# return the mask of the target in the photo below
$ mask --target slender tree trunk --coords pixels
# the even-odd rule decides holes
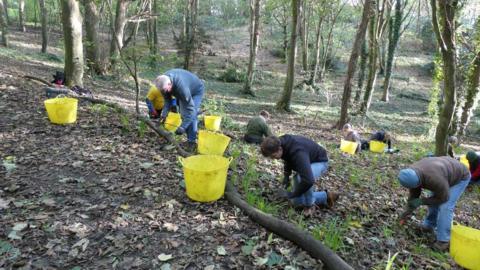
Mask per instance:
[[[307,14],[307,0],[303,0],[303,1],[300,12],[300,35],[301,42],[302,48],[302,68],[304,71],[308,71],[308,45]]]
[[[113,68],[116,62],[116,57],[117,59],[119,51],[123,46],[124,32],[127,21],[126,14],[130,0],[118,0],[116,10],[114,27],[115,29],[112,34],[110,48],[110,67]]]
[[[297,39],[297,35],[299,19],[299,11],[302,4],[302,0],[292,0],[292,25],[290,41],[290,45],[288,57],[288,62],[287,77],[286,79],[283,93],[279,101],[277,102],[276,107],[279,109],[287,111],[291,111],[290,104],[291,106],[291,98],[295,77],[295,65],[297,46],[296,47]]]
[[[47,9],[45,5],[45,0],[39,0],[39,4],[41,12],[41,17],[42,37],[42,47],[41,51],[42,53],[46,53],[47,52],[48,38],[48,26],[47,17],[48,19]]]
[[[347,74],[344,84],[344,88],[343,92],[340,118],[337,124],[337,128],[341,129],[343,125],[347,123],[348,119],[348,110],[350,107],[351,100],[352,82],[354,75],[360,50],[365,38],[369,17],[375,5],[373,0],[365,0],[362,17],[360,24],[357,30],[348,65]]]
[[[459,124],[458,133],[460,136],[464,135],[467,127],[469,123],[473,112],[476,108],[478,104],[478,100],[479,96],[478,94],[480,89],[479,85],[480,77],[480,50],[475,57],[471,65],[469,72],[467,76],[467,91],[466,98]],[[480,19],[476,21],[480,24]],[[480,35],[480,33],[476,34]]]
[[[382,101],[389,102],[390,81],[392,73],[393,63],[396,49],[401,34],[400,29],[402,24],[403,16],[402,0],[396,0],[395,9],[395,13],[394,18],[391,18],[390,20],[388,40],[389,40],[388,47],[388,53],[387,58],[385,75],[383,87],[383,92]]]
[[[2,1],[4,13],[3,13],[5,17],[6,25],[10,25],[11,23],[10,18],[8,12],[8,0],[0,0]]]
[[[19,15],[19,30],[23,32],[26,32],[25,21],[25,0],[20,0],[18,1]]]
[[[99,27],[100,15],[96,4],[94,0],[84,0],[85,12],[85,24],[86,36],[85,34],[86,43],[85,48],[87,65],[89,69],[93,71],[97,74],[105,74],[106,71],[104,69],[100,57],[99,48],[99,44],[100,44],[98,35],[99,33]]]
[[[360,56],[360,60],[358,78],[357,87],[358,87],[354,100],[355,103],[358,103],[360,100],[363,88],[363,86],[365,79],[366,71],[365,73],[366,68],[368,55],[368,49],[367,42],[366,38],[362,44],[362,46]]]
[[[8,29],[8,27],[5,14],[4,2],[2,1],[0,1],[0,30],[2,33],[1,39],[0,41],[0,45],[7,47],[9,46]]]
[[[314,85],[317,79],[317,74],[319,69],[320,55],[321,37],[321,33],[323,18],[323,16],[319,16],[319,19],[318,24],[316,30],[316,36],[315,49],[314,62],[312,67],[309,81],[306,83],[309,85]]]
[[[158,26],[158,16],[155,16],[153,20],[153,30],[152,28],[153,34],[153,53],[156,54],[158,53],[158,42],[159,42],[157,30]],[[153,0],[153,13],[154,15],[158,15],[158,0]]]
[[[362,104],[360,110],[364,116],[366,115],[370,106],[374,90],[377,74],[378,46],[377,33],[377,29],[376,27],[378,18],[377,16],[377,12],[370,16],[369,31],[369,62],[367,83]]]
[[[321,67],[319,71],[319,75],[318,76],[320,81],[322,81],[324,76],[325,76],[326,70],[326,66],[328,58],[330,55],[331,50],[331,46],[333,39],[333,30],[335,26],[338,17],[343,8],[343,4],[338,10],[335,14],[332,9],[332,15],[329,28],[329,29],[327,37],[327,41],[323,49],[323,54],[321,63]]]
[[[69,88],[75,85],[83,86],[83,63],[84,65],[83,56],[82,33],[82,19],[78,2],[77,0],[61,0],[62,8],[62,16],[64,40],[65,62],[65,68],[66,84]]]
[[[430,2],[432,9],[432,24],[442,56],[443,61],[444,79],[444,100],[439,117],[439,122],[436,129],[435,139],[436,143],[435,152],[436,157],[446,155],[447,149],[447,142],[448,134],[451,124],[456,103],[456,59],[455,36],[455,13],[457,9],[458,1],[432,0]],[[441,16],[439,21],[436,16]],[[442,27],[438,26],[441,21]],[[437,3],[438,5],[438,12],[437,9]]]
[[[243,92],[250,95],[255,96],[252,86],[253,81],[254,77],[256,56],[257,54],[259,40],[260,34],[260,4],[261,0],[251,0],[250,10],[251,10],[250,42],[250,54],[247,75]]]
[[[193,60],[196,48],[196,37],[197,21],[198,5],[197,0],[189,0],[189,10],[190,10],[187,22],[187,33],[185,45],[184,69],[190,70]]]

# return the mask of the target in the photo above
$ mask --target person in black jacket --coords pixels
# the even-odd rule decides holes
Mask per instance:
[[[297,172],[294,178],[293,192],[286,192],[286,197],[291,200],[294,205],[301,206],[325,205],[332,208],[339,195],[333,192],[321,191],[315,191],[314,184],[328,168],[328,159],[326,150],[315,142],[307,138],[300,136],[287,134],[279,137],[273,136],[266,137],[261,145],[261,151],[263,156],[270,158],[284,160],[284,178],[283,183],[286,189],[290,184],[290,177],[293,171]]]

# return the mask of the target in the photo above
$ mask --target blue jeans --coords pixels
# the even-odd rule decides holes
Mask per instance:
[[[186,128],[187,138],[188,142],[190,142],[195,143],[197,138],[198,128],[198,115],[197,117],[200,108],[203,97],[203,91],[201,91],[201,93],[192,97],[195,106],[195,110],[193,119],[190,125]]]
[[[456,203],[468,185],[470,181],[470,177],[461,181],[455,185],[450,187],[449,192],[449,197],[448,201],[440,205],[433,206],[429,206],[427,215],[423,223],[427,227],[432,228],[436,228],[436,235],[437,241],[448,242],[450,241],[451,227]]]
[[[291,199],[294,205],[302,206],[306,206],[310,207],[316,204],[320,204],[327,205],[327,195],[325,191],[315,191],[316,187],[312,186],[310,189],[298,197]],[[311,166],[312,172],[316,182],[321,176],[328,168],[328,162],[319,162],[317,163],[312,163]],[[293,188],[296,189],[301,180],[301,178],[297,173],[294,177],[294,184]]]

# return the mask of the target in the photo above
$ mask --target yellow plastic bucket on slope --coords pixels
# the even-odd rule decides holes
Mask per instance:
[[[222,134],[204,130],[200,130],[198,136],[198,153],[206,155],[218,155],[222,156],[227,148],[231,138]]]
[[[52,123],[59,124],[64,124],[75,123],[77,116],[78,100],[74,98],[62,97],[56,98],[48,99],[44,101],[45,106],[49,119]]]
[[[460,225],[453,225],[451,230],[450,253],[455,262],[461,266],[467,269],[474,270],[480,270],[480,230]]]
[[[340,149],[341,151],[352,155],[355,154],[356,150],[358,146],[358,143],[344,140],[343,139],[341,140]]]
[[[466,155],[462,155],[460,158],[460,162],[465,165],[469,170],[470,168],[470,166],[468,161],[466,157]]]
[[[223,196],[225,188],[228,168],[232,158],[228,159],[224,157],[216,155],[195,155],[184,159],[182,158],[178,158],[183,167],[184,177],[185,179],[186,193],[189,198],[195,201],[202,202],[211,202],[217,200]]]
[[[169,112],[166,119],[165,120],[164,126],[167,130],[172,132],[176,130],[181,124],[182,122],[181,115],[178,113]]]
[[[209,116],[204,116],[204,120],[205,128],[208,130],[215,131],[219,131],[220,129],[222,117],[220,116],[215,116],[211,115]]]
[[[379,153],[383,153],[384,152],[386,147],[387,147],[387,144],[383,143],[384,142],[378,141],[373,140],[369,142],[369,148],[371,152]]]

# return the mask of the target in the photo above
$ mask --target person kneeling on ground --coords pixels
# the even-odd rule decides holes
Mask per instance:
[[[152,119],[159,119],[161,116],[162,110],[164,106],[165,102],[163,96],[159,90],[153,85],[152,85],[149,90],[146,97],[145,101],[148,108],[149,113],[149,117]],[[177,111],[176,101],[177,100],[173,99],[170,102],[170,111],[176,113]]]
[[[388,145],[388,150],[392,149],[392,138],[390,133],[382,130],[378,131],[373,132],[370,138],[370,141],[379,141]]]
[[[400,170],[398,177],[400,184],[404,187],[408,188],[410,192],[407,205],[408,212],[411,213],[417,208],[422,205],[428,205],[428,213],[422,224],[418,227],[424,232],[432,232],[436,229],[436,241],[433,248],[443,251],[448,250],[452,223],[455,206],[458,200],[470,182],[470,174],[467,168],[457,160],[450,157],[442,156],[444,157],[435,157],[425,158],[413,164],[408,168]],[[421,198],[422,189],[430,190],[433,194],[432,196]]]
[[[356,153],[360,152],[362,148],[362,140],[360,136],[357,131],[354,130],[351,124],[345,124],[342,129],[343,137],[344,140],[357,143],[357,146]]]
[[[264,137],[272,136],[273,135],[270,128],[267,123],[267,121],[269,118],[269,113],[263,109],[259,114],[259,115],[249,120],[247,127],[246,133],[243,139],[248,143],[260,144],[263,141]]]
[[[315,142],[307,138],[300,136],[287,134],[279,137],[274,136],[270,136],[264,139],[261,145],[261,151],[263,156],[274,159],[283,159],[284,163],[284,177],[283,184],[287,189],[290,184],[290,177],[293,171],[295,171],[293,190],[292,192],[286,192],[285,195],[294,205],[310,207],[314,205],[323,205],[331,208],[339,197],[337,193],[326,191],[315,191],[314,184],[328,168],[328,159],[326,150]]]
[[[447,153],[449,157],[455,158],[454,147],[455,146],[458,144],[458,140],[456,136],[449,136],[448,140]]]
[[[471,176],[471,183],[480,184],[480,159],[477,153],[473,151],[469,151],[466,155],[466,159],[468,160]]]

